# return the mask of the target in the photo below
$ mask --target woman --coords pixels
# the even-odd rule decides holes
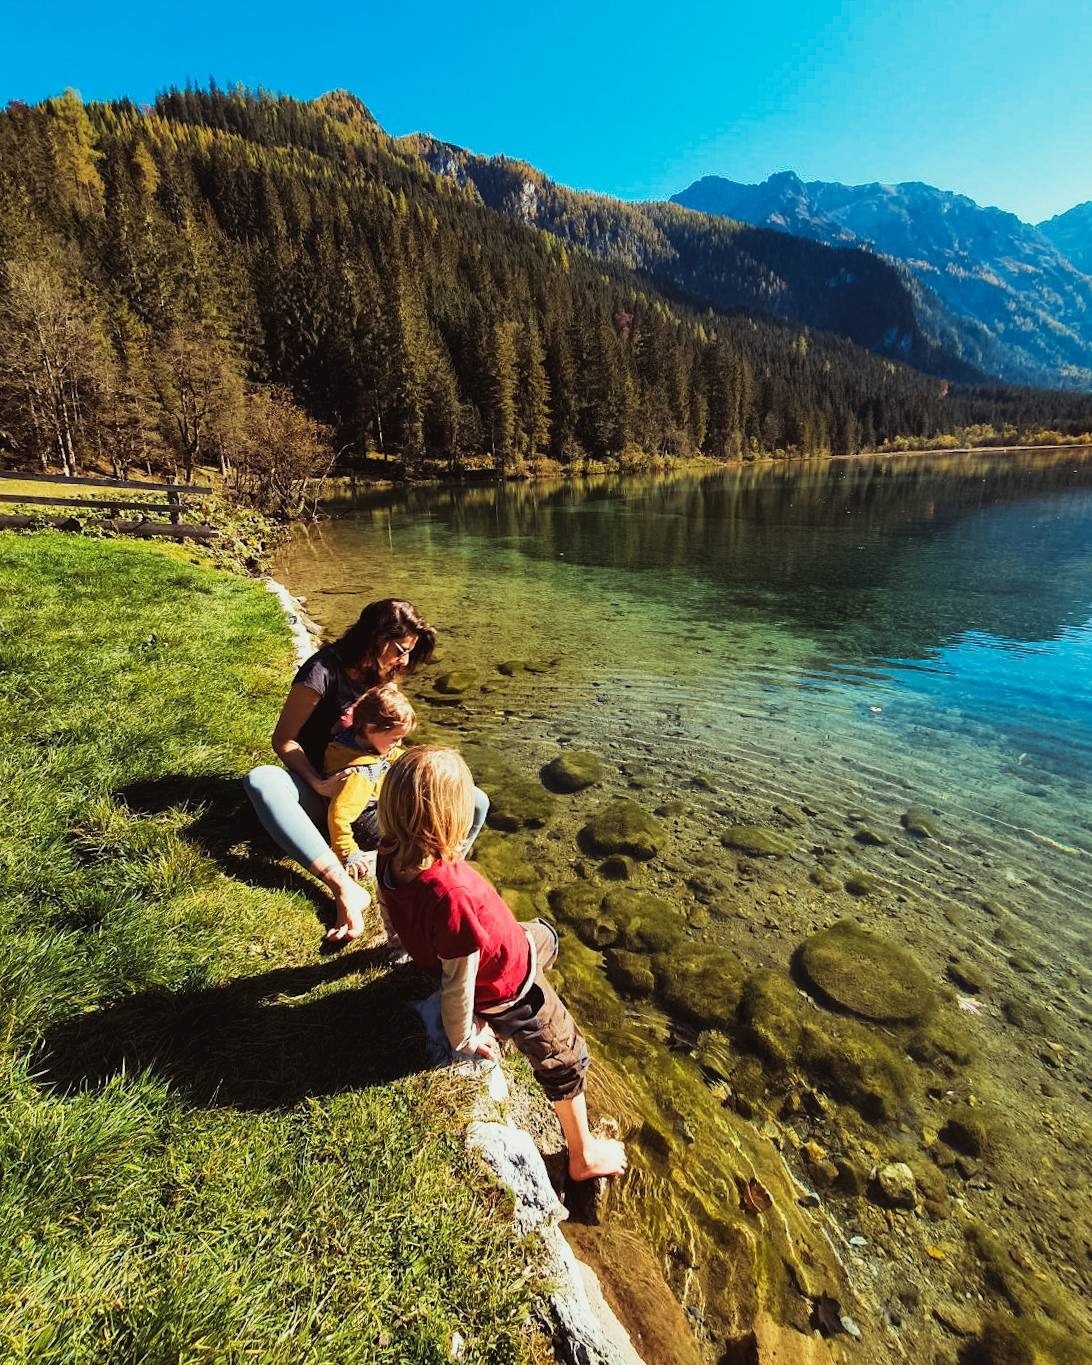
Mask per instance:
[[[355,877],[361,872],[344,868],[326,841],[326,805],[346,781],[347,773],[323,774],[323,755],[332,733],[346,725],[353,706],[366,691],[380,683],[397,681],[431,659],[437,634],[407,601],[386,599],[367,605],[356,623],[338,640],[317,650],[297,671],[272,736],[272,747],[285,766],[261,765],[244,778],[245,789],[265,829],[283,851],[324,882],[335,898],[336,922],[325,937],[339,944],[359,937],[364,929],[363,913],[370,899]],[[484,823],[489,803],[483,792],[476,789],[474,820],[467,842],[468,850]]]

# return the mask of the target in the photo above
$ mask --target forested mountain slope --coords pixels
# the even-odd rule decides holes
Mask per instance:
[[[338,92],[308,104],[263,93],[172,91],[144,109],[125,101],[84,106],[73,93],[34,107],[12,105],[0,115],[0,246],[5,288],[0,304],[0,440],[11,462],[78,460],[106,450],[120,463],[261,460],[264,451],[334,442],[350,456],[369,448],[399,455],[410,470],[428,457],[457,466],[462,456],[487,451],[502,469],[548,455],[563,463],[635,452],[724,456],[752,450],[849,451],[899,435],[927,436],[978,421],[1083,430],[1092,425],[1089,401],[1040,391],[956,388],[834,337],[752,312],[729,315],[696,303],[681,264],[674,289],[651,276],[641,255],[666,240],[684,263],[688,225],[704,221],[675,207],[640,215],[636,240],[609,259],[486,205],[478,188],[426,166],[419,147],[387,137],[356,98]],[[758,243],[740,268],[741,287],[726,272],[721,307],[753,306],[785,287],[763,264]],[[615,218],[603,215],[601,235],[613,233]]]

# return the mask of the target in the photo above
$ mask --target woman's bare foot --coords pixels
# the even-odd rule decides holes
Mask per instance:
[[[349,942],[361,937],[365,930],[364,913],[371,901],[371,897],[365,889],[346,877],[335,890],[336,918],[334,926],[328,931],[325,937],[327,942],[336,943]]]
[[[580,1151],[570,1151],[568,1167],[570,1179],[578,1181],[621,1175],[626,1170],[627,1160],[624,1145],[619,1141],[612,1139],[589,1137]]]

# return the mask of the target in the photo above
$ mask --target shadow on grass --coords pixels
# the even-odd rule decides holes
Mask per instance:
[[[317,918],[326,929],[334,922],[333,903],[315,881],[293,866],[284,866],[279,860],[285,857],[264,829],[244,791],[240,777],[230,774],[180,774],[134,782],[112,793],[113,799],[136,815],[153,817],[181,809],[189,818],[182,833],[203,852],[216,861],[225,873],[248,885],[265,890],[287,891],[306,895],[314,905]]]
[[[239,978],[215,988],[178,993],[147,991],[106,1008],[67,1020],[47,1034],[39,1061],[40,1079],[62,1093],[101,1084],[118,1073],[148,1070],[170,1082],[199,1106],[260,1110],[291,1106],[303,1098],[380,1085],[427,1068],[424,1031],[409,1002],[429,994],[435,984],[409,968],[388,970],[348,987],[344,978],[379,968],[385,955],[379,949],[355,949],[339,957]]]

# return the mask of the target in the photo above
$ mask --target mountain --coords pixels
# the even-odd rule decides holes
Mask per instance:
[[[485,158],[432,138],[415,135],[398,140],[402,150],[419,156],[433,172],[457,183],[493,210],[553,234],[599,258],[635,270],[655,286],[699,307],[771,315],[844,337],[880,355],[902,360],[921,371],[964,382],[980,382],[988,371],[967,362],[926,333],[919,323],[914,287],[890,262],[856,245],[830,247],[738,222],[727,223],[666,203],[633,204],[560,186],[526,163],[504,157]]]
[[[1092,275],[1092,201],[1088,201],[1038,224],[1038,230],[1051,241],[1055,248],[1077,268],[1087,274]]]
[[[281,431],[305,456],[321,438],[353,460],[377,451],[407,471],[458,472],[483,455],[502,473],[550,459],[561,465],[707,455],[850,453],[897,439],[959,438],[976,424],[1019,432],[1090,430],[1092,400],[1084,395],[947,382],[937,375],[975,376],[925,338],[897,270],[873,252],[828,246],[662,204],[633,206],[556,187],[520,162],[481,159],[426,138],[392,139],[354,97],[338,93],[310,103],[260,93],[190,89],[165,92],[150,108],[127,101],[85,105],[74,92],[34,107],[13,102],[0,117],[0,456],[22,468],[64,454],[74,467],[108,450],[119,463],[189,470],[212,458],[226,469],[245,456],[257,479],[284,442],[248,433]]]
[[[851,186],[819,181],[805,183],[793,172],[780,172],[759,185],[746,185],[710,175],[673,197],[673,202],[701,211],[844,247],[850,244],[867,247],[895,261],[918,288],[916,315],[920,328],[937,346],[952,348],[969,363],[1012,381],[1092,388],[1092,282],[1041,230],[1000,209],[980,206],[967,197],[917,182]]]

